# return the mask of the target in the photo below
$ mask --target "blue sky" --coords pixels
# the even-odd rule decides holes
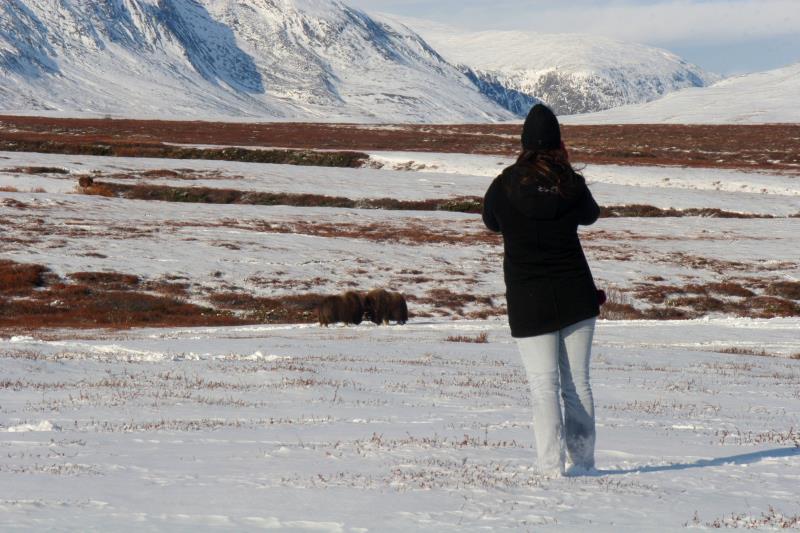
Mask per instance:
[[[666,48],[710,71],[728,75],[769,69],[800,61],[800,0],[491,0],[345,0],[345,2],[369,12],[381,12],[426,19],[470,30],[503,29],[527,30],[541,32],[569,32],[594,34]]]

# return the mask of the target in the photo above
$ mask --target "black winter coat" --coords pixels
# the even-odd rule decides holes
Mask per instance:
[[[502,232],[504,243],[504,272],[509,321],[513,338],[528,337],[552,332],[599,314],[599,303],[595,285],[577,234],[578,225],[592,225],[599,217],[599,208],[582,178],[576,192],[570,200],[559,194],[555,188],[532,183],[520,185],[520,178],[525,172],[524,165],[517,164],[507,169],[493,181],[484,198],[483,221],[491,231]]]

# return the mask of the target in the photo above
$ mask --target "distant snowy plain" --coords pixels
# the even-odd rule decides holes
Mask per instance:
[[[411,309],[431,314],[402,326],[321,327],[305,325],[115,331],[53,331],[0,338],[0,529],[109,530],[447,531],[654,531],[757,526],[774,530],[800,516],[797,487],[800,480],[800,359],[800,318],[761,320],[713,315],[690,321],[600,321],[592,365],[598,420],[598,472],[588,476],[545,479],[536,472],[527,383],[504,318],[469,320],[422,304]],[[110,270],[150,277],[181,276],[201,289],[237,288],[264,295],[298,291],[298,282],[313,280],[304,290],[327,292],[386,285],[416,296],[439,286],[503,301],[500,244],[484,240],[479,216],[455,213],[144,202],[73,194],[77,174],[98,171],[116,181],[377,198],[426,199],[480,194],[507,161],[501,158],[436,154],[372,154],[381,169],[346,170],[229,163],[0,153],[0,185],[21,192],[0,192],[0,214],[11,237],[0,258],[45,264],[55,271]],[[775,215],[778,219],[641,218],[604,219],[581,232],[598,285],[625,288],[656,275],[681,284],[715,281],[729,276],[797,280],[800,274],[796,237],[800,228],[800,186],[794,176],[680,168],[591,166],[585,172],[601,204],[647,203],[661,207],[703,207]],[[418,227],[456,240],[421,244],[401,238],[379,242],[354,235],[321,236],[308,229],[313,225]],[[195,180],[139,177],[152,169],[187,169]],[[28,166],[64,167],[72,174],[33,176],[11,169]],[[486,332],[488,344],[447,341],[448,337],[473,337]],[[708,259],[704,268],[686,257]]]

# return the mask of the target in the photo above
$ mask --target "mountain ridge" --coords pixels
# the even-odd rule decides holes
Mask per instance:
[[[14,112],[76,113],[153,118],[222,118],[356,122],[497,122],[523,117],[531,106],[543,100],[560,113],[602,109],[624,103],[649,100],[683,83],[704,83],[704,73],[683,67],[677,55],[667,58],[657,76],[641,75],[642,69],[628,70],[621,57],[644,46],[624,44],[604,47],[588,59],[589,67],[602,63],[601,70],[547,67],[534,79],[524,61],[502,67],[486,61],[503,42],[496,31],[470,45],[475,62],[464,62],[448,56],[450,47],[432,44],[404,22],[354,9],[337,0],[110,0],[6,0],[0,7],[0,108]],[[517,43],[505,53],[525,58],[536,50],[553,49],[553,37],[499,32]],[[649,48],[638,55],[640,64],[651,63],[667,52]],[[572,62],[586,49],[586,45],[572,53]]]
[[[689,124],[762,124],[773,123],[800,124],[800,108],[797,104],[797,97],[800,93],[800,61],[777,69],[726,78],[708,87],[697,89],[686,89],[669,94],[658,100],[642,104],[619,107],[596,113],[563,117],[562,121],[571,124],[631,124],[654,123]]]
[[[388,16],[388,18],[413,28],[449,61],[455,64],[472,79],[487,83],[500,84],[511,91],[544,100],[560,115],[597,111],[628,104],[647,102],[679,89],[705,86],[718,80],[718,76],[711,74],[664,49],[591,35],[575,34],[542,34],[519,31],[495,31],[465,32],[444,25],[411,19]]]
[[[415,33],[383,24],[336,0],[241,0],[234,3],[221,0],[115,0],[101,4],[87,0],[9,0],[0,7],[0,102],[5,109],[74,110],[93,113],[190,116],[195,115],[257,117],[276,119],[388,121],[490,121],[511,119],[514,115],[482,95],[461,72],[445,61]]]

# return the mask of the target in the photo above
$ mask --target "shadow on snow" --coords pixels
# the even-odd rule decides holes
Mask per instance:
[[[781,448],[775,449],[710,459],[703,459],[689,463],[677,463],[666,465],[660,465],[644,466],[627,469],[605,470],[595,470],[587,475],[596,476],[647,473],[686,470],[696,468],[700,468],[730,465],[745,465],[759,462],[765,459],[782,458],[800,456],[800,447],[792,447],[790,448]]]

